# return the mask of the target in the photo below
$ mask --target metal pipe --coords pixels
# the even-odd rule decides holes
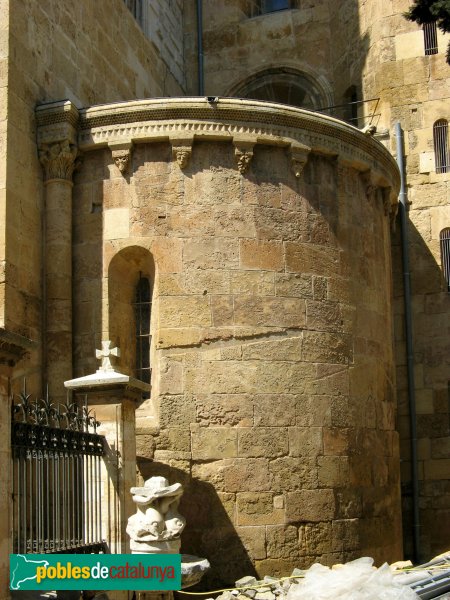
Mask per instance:
[[[203,41],[203,21],[202,4],[202,0],[197,0],[197,39],[198,61],[198,92],[199,96],[204,96],[204,64]]]
[[[420,544],[419,484],[417,437],[416,409],[414,375],[414,359],[412,325],[411,294],[408,237],[408,207],[406,187],[406,176],[404,160],[404,144],[403,133],[400,122],[396,122],[395,128],[397,151],[397,161],[401,178],[399,198],[399,205],[401,232],[402,260],[404,295],[405,325],[407,372],[410,432],[412,492],[413,514],[413,536],[414,562],[419,563],[421,559]]]

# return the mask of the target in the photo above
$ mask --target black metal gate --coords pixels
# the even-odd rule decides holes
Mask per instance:
[[[104,437],[95,432],[99,424],[88,409],[86,400],[83,407],[68,399],[66,404],[53,404],[48,398],[32,400],[25,390],[12,400],[13,511],[13,525],[14,553],[97,553],[105,551],[101,530],[101,461],[104,454]]]

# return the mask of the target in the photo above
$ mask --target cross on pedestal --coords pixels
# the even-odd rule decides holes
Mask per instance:
[[[111,348],[110,349],[111,343],[110,339],[106,341],[102,341],[102,350],[96,350],[96,358],[102,361],[99,369],[97,369],[97,372],[114,371],[114,368],[111,363],[110,356],[120,357],[120,351],[119,347]]]

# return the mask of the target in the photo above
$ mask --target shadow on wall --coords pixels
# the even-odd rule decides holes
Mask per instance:
[[[415,379],[419,473],[421,540],[422,557],[431,557],[448,549],[448,541],[450,534],[450,479],[448,473],[439,473],[439,459],[448,460],[450,439],[449,382],[448,358],[450,354],[448,315],[450,301],[442,271],[428,247],[435,245],[438,253],[439,240],[427,242],[410,220],[408,230],[410,258]],[[402,497],[404,548],[406,558],[412,557],[412,499],[410,430],[407,385],[401,244],[400,226],[398,221],[396,231],[393,237],[393,270],[395,305],[395,333],[397,352],[398,421],[397,428],[399,432],[402,464]]]
[[[178,482],[183,485],[184,490],[179,509],[181,514],[186,518],[187,524],[182,536],[181,553],[192,554],[209,560],[211,568],[200,583],[192,587],[188,591],[214,590],[234,584],[235,580],[246,575],[258,576],[247,552],[226,511],[227,500],[225,496],[229,496],[229,507],[234,508],[233,494],[217,494],[213,484],[202,481],[192,476],[190,472],[191,466],[188,460],[183,461],[183,469],[157,462],[140,461],[138,456],[138,469],[144,480],[154,476],[162,476],[167,478],[170,484]],[[222,554],[227,553],[226,561]],[[216,568],[220,564],[220,573]]]

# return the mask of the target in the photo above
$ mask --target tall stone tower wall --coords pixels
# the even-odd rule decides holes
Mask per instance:
[[[443,228],[450,227],[450,172],[448,167],[440,171],[437,167],[433,128],[438,119],[449,120],[450,68],[445,59],[449,36],[437,31],[437,48],[426,55],[423,28],[405,19],[402,13],[412,4],[406,0],[399,0],[389,9],[386,3],[368,1],[361,3],[361,22],[363,35],[372,40],[362,80],[364,97],[380,97],[377,121],[380,132],[393,153],[397,152],[394,130],[395,123],[399,122],[404,132],[406,164],[406,183],[409,203],[408,229],[411,275],[412,330],[414,349],[414,366],[420,506],[420,551],[423,559],[441,552],[448,547],[450,506],[450,462],[449,391],[450,371],[448,359],[449,351],[450,296],[448,292],[448,282],[444,281],[440,237]],[[405,551],[410,556],[412,548],[412,503],[410,431],[404,319],[404,293],[399,229],[393,243],[396,349],[399,425],[401,440],[404,527],[406,544]],[[448,132],[446,161],[448,166]]]

